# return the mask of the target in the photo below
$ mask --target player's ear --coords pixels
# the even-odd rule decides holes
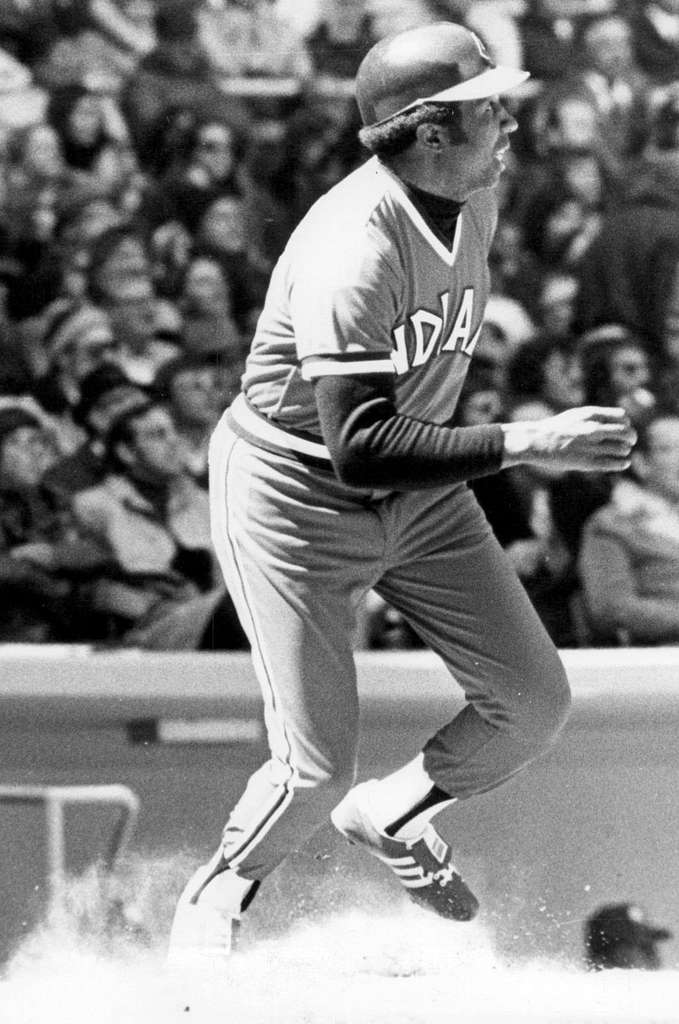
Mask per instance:
[[[417,126],[416,131],[416,136],[418,143],[429,150],[440,151],[443,147],[444,142],[443,129],[441,125],[429,122],[425,122]]]

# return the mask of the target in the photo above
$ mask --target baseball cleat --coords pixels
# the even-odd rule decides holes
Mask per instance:
[[[242,911],[254,894],[257,883],[240,877],[234,870],[225,870],[215,873],[215,858],[210,862],[197,869],[187,883],[177,903],[171,930],[166,961],[167,967],[198,970],[218,969],[225,964],[233,950]]]
[[[332,824],[351,842],[359,844],[388,866],[414,902],[444,918],[460,921],[468,921],[475,917],[479,908],[478,902],[453,865],[451,848],[438,834],[431,823],[427,824],[421,836],[415,839],[403,840],[390,837],[375,826],[369,812],[371,789],[371,781],[355,786],[331,813]]]

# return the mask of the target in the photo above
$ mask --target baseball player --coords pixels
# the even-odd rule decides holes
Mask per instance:
[[[213,434],[210,451],[213,536],[224,574],[249,639],[263,699],[271,758],[253,775],[227,821],[219,847],[210,861],[196,870],[179,899],[170,939],[169,963],[218,962],[229,953],[232,928],[268,874],[330,816],[338,831],[382,861],[410,896],[445,918],[469,920],[479,905],[452,863],[450,846],[435,830],[431,819],[446,806],[498,786],[547,748],[565,722],[569,696],[561,661],[465,482],[521,462],[580,470],[613,471],[627,468],[634,435],[622,409],[579,407],[541,421],[456,428],[448,426],[480,332],[489,288],[487,257],[496,222],[495,190],[516,123],[500,97],[529,77],[523,70],[494,66],[475,34],[445,22],[412,29],[380,41],[364,59],[355,81],[363,144],[374,155],[316,203],[296,229],[274,271],[242,380],[242,391]],[[468,699],[462,712],[441,727],[420,753],[389,776],[355,785],[358,709],[352,639],[357,607],[371,587],[402,614],[444,662]]]

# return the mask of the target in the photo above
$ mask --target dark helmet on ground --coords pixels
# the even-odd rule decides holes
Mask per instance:
[[[643,909],[634,903],[622,902],[603,905],[585,921],[585,948],[589,960],[595,967],[622,966],[617,955],[620,948],[637,948],[653,952],[657,943],[672,938],[672,931],[649,922]]]
[[[380,124],[427,102],[446,103],[477,99],[507,92],[524,82],[529,76],[529,72],[494,64],[477,35],[462,26],[447,21],[414,28],[382,39],[367,53],[358,70],[356,80],[356,97],[363,124],[368,127]]]

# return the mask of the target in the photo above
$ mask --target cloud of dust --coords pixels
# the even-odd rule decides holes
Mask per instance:
[[[194,861],[183,855],[130,858],[111,882],[94,869],[69,883],[64,899],[13,956],[0,983],[0,1020],[5,1024],[239,1024],[467,1024],[519,1022],[577,1024],[624,1024],[677,1022],[679,974],[618,971],[595,975],[538,960],[520,967],[504,965],[494,948],[492,931],[487,923],[454,924],[434,917],[388,889],[369,890],[357,880],[352,890],[337,879],[313,880],[313,891],[295,916],[287,907],[275,921],[276,887],[263,912],[226,968],[210,975],[187,975],[164,968],[165,943],[176,897]],[[272,925],[267,938],[265,916]]]

